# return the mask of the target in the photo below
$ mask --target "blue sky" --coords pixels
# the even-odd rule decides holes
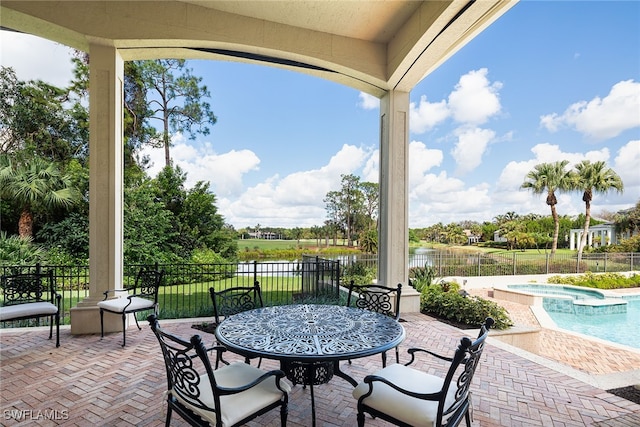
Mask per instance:
[[[521,1],[411,91],[410,146],[410,201],[409,222],[411,228],[465,220],[485,221],[505,212],[550,214],[545,198],[520,189],[525,176],[537,163],[567,160],[574,164],[584,159],[604,161],[620,175],[626,187],[623,194],[594,195],[591,212],[615,211],[633,206],[640,198],[640,2],[586,1]],[[356,174],[364,181],[378,181],[378,100],[351,88],[301,74],[263,66],[230,62],[188,61],[195,74],[202,77],[211,94],[210,104],[218,119],[208,136],[193,140],[174,134],[171,154],[175,163],[188,173],[188,185],[200,180],[209,181],[218,201],[219,212],[236,228],[255,226],[288,227],[322,225],[326,217],[324,198],[328,191],[339,190],[341,174]],[[0,64],[14,67],[20,79],[40,79],[64,86],[71,76],[70,57],[66,48],[34,37],[0,32]],[[558,214],[575,216],[585,210],[580,194],[559,194]],[[148,151],[155,165],[149,172],[153,175],[163,164],[162,150]]]

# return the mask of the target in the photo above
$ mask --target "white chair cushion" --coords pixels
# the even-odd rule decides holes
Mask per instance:
[[[32,302],[34,303],[15,304],[17,305],[4,306],[0,308],[0,321],[5,321],[23,317],[43,315],[55,315],[58,311],[57,305],[47,302]]]
[[[222,411],[221,415],[223,426],[229,426],[238,422],[249,414],[254,413],[267,406],[281,399],[283,394],[275,385],[275,376],[252,388],[240,393],[221,397]],[[236,362],[213,371],[219,387],[238,387],[251,382],[267,372],[245,363]],[[201,375],[199,387],[201,399],[208,407],[215,408],[212,390],[207,375]],[[174,393],[176,399],[215,426],[216,420],[215,412],[202,410]],[[288,392],[292,389],[286,382],[281,381],[281,387]]]
[[[437,416],[438,402],[419,399],[404,395],[381,382],[374,382],[372,394],[363,401],[368,406],[413,426],[428,427],[433,427]],[[391,364],[373,374],[384,378],[404,389],[419,393],[435,393],[441,390],[444,382],[442,378],[399,364]],[[354,398],[358,399],[367,392],[369,388],[368,384],[362,382],[352,392]],[[455,399],[456,385],[452,384],[448,391],[445,403],[445,409],[451,406]]]
[[[150,308],[154,307],[154,301],[143,298],[137,297],[131,297],[131,303],[129,306],[129,298],[121,297],[122,298],[117,298],[101,301],[97,305],[99,307],[112,312],[121,313],[126,309],[128,311]]]

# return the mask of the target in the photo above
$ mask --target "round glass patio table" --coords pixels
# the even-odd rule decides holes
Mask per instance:
[[[279,360],[283,371],[294,384],[299,383],[310,386],[313,418],[313,425],[315,425],[315,408],[313,390],[313,385],[328,382],[334,374],[346,380],[355,387],[358,382],[340,370],[339,361],[355,359],[385,352],[399,345],[405,339],[405,331],[401,324],[392,317],[366,310],[350,307],[331,305],[288,305],[259,308],[239,313],[225,318],[215,330],[217,340],[230,351],[250,358],[257,357]]]

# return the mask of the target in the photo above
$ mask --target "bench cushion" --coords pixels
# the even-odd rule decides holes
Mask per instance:
[[[143,298],[137,297],[131,297],[131,303],[129,306],[130,299],[125,297],[121,298],[116,298],[102,301],[97,304],[102,309],[112,312],[121,313],[126,309],[128,311],[133,311],[145,309],[151,309],[154,305],[154,301]]]
[[[23,318],[43,316],[56,314],[58,312],[58,308],[53,304],[49,302],[36,302],[30,303],[18,304],[0,307],[0,321],[5,321]]]

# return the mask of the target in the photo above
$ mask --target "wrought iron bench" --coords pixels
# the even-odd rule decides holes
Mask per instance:
[[[50,332],[49,339],[52,338],[54,322],[56,326],[56,347],[60,346],[59,334],[61,294],[56,292],[53,271],[41,272],[37,266],[35,272],[1,276],[1,284],[3,296],[2,305],[0,309],[0,322],[30,319],[39,319],[43,317],[50,317]]]

